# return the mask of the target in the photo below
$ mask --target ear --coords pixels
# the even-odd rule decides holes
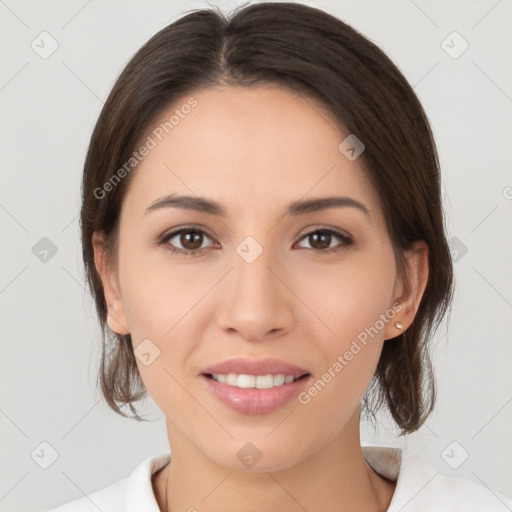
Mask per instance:
[[[104,234],[96,231],[92,234],[92,240],[94,252],[94,258],[96,269],[101,278],[106,302],[108,310],[107,322],[111,330],[121,335],[129,334],[128,324],[123,305],[116,274],[108,265],[104,247]]]
[[[403,279],[400,275],[397,279],[395,287],[395,296],[393,307],[396,313],[392,320],[386,326],[385,335],[385,339],[390,339],[396,337],[408,328],[412,324],[427,284],[429,272],[428,256],[429,252],[428,246],[425,241],[421,240],[415,242],[412,248],[406,252],[406,271],[407,279]]]

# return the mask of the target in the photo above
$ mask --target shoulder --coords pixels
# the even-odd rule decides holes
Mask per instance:
[[[447,476],[438,471],[424,459],[405,448],[373,447],[362,447],[365,458],[375,471],[385,477],[396,481],[396,488],[387,512],[425,512],[434,510],[438,512],[448,511],[481,512],[504,512],[512,509],[512,500],[500,493],[463,477]]]
[[[138,465],[129,476],[113,483],[101,489],[59,506],[45,512],[99,512],[134,512],[141,509],[147,512],[160,512],[152,489],[152,475],[170,461],[170,454],[166,453],[147,458]]]
[[[492,489],[476,483],[466,478],[460,477],[450,477],[437,473],[429,485],[425,490],[424,496],[418,499],[419,502],[424,501],[425,505],[430,504],[436,504],[443,507],[437,510],[461,510],[461,506],[464,512],[503,512],[512,510],[512,500],[500,493]]]
[[[97,512],[101,510],[105,512],[116,510],[120,512],[126,510],[124,506],[126,491],[126,482],[129,478],[124,478],[102,489],[49,510],[46,512]]]

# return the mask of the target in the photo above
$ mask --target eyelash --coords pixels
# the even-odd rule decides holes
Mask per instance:
[[[346,248],[353,244],[353,239],[346,234],[338,230],[332,228],[322,227],[305,234],[301,237],[300,241],[314,234],[319,233],[334,235],[339,238],[342,242],[341,244],[333,248],[321,249],[311,249],[314,253],[319,254],[334,253]],[[185,233],[192,232],[202,234],[209,238],[212,238],[203,230],[197,227],[189,226],[164,235],[159,239],[159,245],[167,244],[168,241],[178,235]],[[171,246],[167,246],[166,249],[173,253],[185,255],[198,255],[204,252],[208,247],[194,250],[178,249]]]

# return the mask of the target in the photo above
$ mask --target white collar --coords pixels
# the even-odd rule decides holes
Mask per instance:
[[[467,512],[500,512],[512,508],[512,500],[502,494],[477,484],[466,478],[445,476],[420,457],[405,448],[399,448],[376,446],[362,446],[363,457],[374,470],[383,477],[396,482],[396,487],[387,512],[428,512],[444,510],[463,510]],[[129,477],[124,479],[116,489],[125,494],[125,512],[160,512],[152,487],[152,475],[171,461],[171,453],[164,453],[159,455],[148,457],[137,466]]]

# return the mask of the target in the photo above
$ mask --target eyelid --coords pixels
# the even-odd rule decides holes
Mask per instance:
[[[320,224],[321,225],[314,225],[304,228],[304,233],[301,229],[294,238],[298,238],[302,239],[305,236],[318,231],[332,231],[344,237],[352,240],[353,236],[347,231],[343,229],[336,227],[328,225],[324,225]]]
[[[196,230],[204,233],[212,239],[216,238],[209,232],[209,229],[202,225],[196,224],[192,224],[190,225],[186,225],[173,228],[169,230],[164,231],[158,238],[160,239],[168,237],[172,235],[176,235],[184,231],[191,231]]]
[[[298,238],[298,237],[302,238],[307,235],[317,231],[326,230],[331,230],[351,239],[353,238],[351,234],[347,231],[333,226],[325,225],[313,225],[307,227],[300,230],[295,234],[294,239]],[[169,235],[174,234],[178,234],[182,231],[187,230],[187,229],[192,230],[196,229],[203,232],[213,239],[215,238],[209,231],[209,229],[202,225],[198,224],[190,224],[164,231],[164,233],[158,237],[160,239]],[[304,233],[301,234],[302,230]]]

